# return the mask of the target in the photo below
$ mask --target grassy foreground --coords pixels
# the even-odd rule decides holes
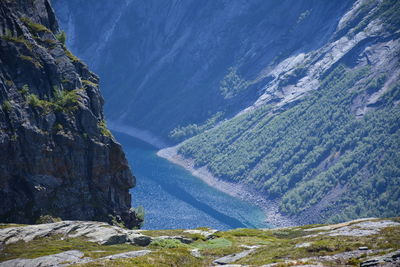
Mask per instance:
[[[229,263],[240,264],[246,266],[260,266],[266,264],[276,263],[275,266],[288,266],[308,264],[322,264],[328,266],[358,266],[361,262],[374,257],[396,251],[400,249],[400,218],[387,219],[369,219],[365,221],[355,221],[334,225],[310,225],[297,227],[273,229],[236,229],[222,232],[217,232],[207,237],[199,233],[189,233],[184,230],[167,230],[141,231],[143,235],[151,236],[153,241],[146,248],[129,244],[102,245],[80,238],[68,238],[61,236],[54,236],[35,239],[29,242],[20,241],[16,243],[5,245],[5,241],[0,249],[0,266],[3,261],[19,258],[31,259],[71,250],[78,250],[84,253],[84,257],[91,257],[93,261],[83,264],[77,264],[69,266],[210,266],[217,265],[216,259],[251,249],[251,254]],[[144,249],[151,250],[149,254],[140,257],[110,260],[98,259],[106,256],[131,251]],[[22,225],[8,225],[10,227],[25,227]],[[6,229],[7,225],[1,225],[1,229]],[[206,227],[197,230],[208,231]],[[172,239],[165,239],[166,235]],[[188,242],[182,242],[183,238]]]

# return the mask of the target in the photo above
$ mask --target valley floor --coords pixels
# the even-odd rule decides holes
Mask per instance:
[[[79,221],[64,221],[53,223],[33,225],[0,224],[0,267],[27,266],[31,267],[58,266],[221,266],[341,266],[400,266],[400,218],[384,219],[368,218],[332,225],[310,225],[295,227],[268,229],[236,229],[228,231],[219,231],[207,228],[201,228],[190,230],[129,230],[99,222]]]

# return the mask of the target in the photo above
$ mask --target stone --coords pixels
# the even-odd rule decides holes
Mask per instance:
[[[118,259],[131,258],[143,256],[151,253],[151,250],[144,250],[132,251],[111,255],[96,259],[93,259],[89,257],[84,257],[84,253],[78,250],[71,250],[60,253],[31,259],[15,259],[3,262],[0,263],[0,267],[45,267],[64,266],[68,266],[74,264],[80,264],[92,262],[98,262],[108,260],[114,260]]]
[[[141,250],[137,251],[133,251],[117,254],[112,255],[101,258],[99,259],[102,260],[106,259],[110,260],[121,259],[127,258],[131,258],[143,256],[148,254],[151,253],[151,250]]]
[[[70,250],[61,253],[40,257],[33,259],[15,259],[3,262],[0,263],[0,267],[39,267],[62,266],[66,266],[72,264],[81,263],[85,263],[91,261],[91,258],[84,258],[84,253],[80,251],[76,250]]]
[[[192,249],[191,251],[191,255],[197,258],[201,258],[201,254],[199,250],[200,249]]]
[[[310,242],[306,242],[304,243],[297,244],[296,243],[295,248],[301,248],[310,247],[311,245],[311,243]]]
[[[183,231],[186,233],[193,234],[198,234],[203,236],[204,238],[209,239],[213,238],[215,233],[219,231],[218,230],[212,229],[206,230],[190,229],[191,230],[187,230]]]
[[[217,259],[213,261],[214,264],[223,265],[224,265],[235,262],[236,261],[247,256],[253,252],[255,251],[253,250],[249,249],[251,250],[246,250],[241,252],[225,256],[221,258]]]
[[[103,245],[110,245],[128,243],[141,246],[146,246],[151,243],[152,238],[142,234],[135,230],[128,230],[116,226],[112,226],[102,222],[84,221],[63,221],[61,222],[45,224],[32,225],[21,227],[13,227],[0,229],[0,244],[11,244],[20,241],[28,242],[36,238],[60,235],[64,237],[74,238],[79,237],[87,238],[88,241],[97,243]]]
[[[377,256],[371,259],[369,259],[360,263],[360,267],[380,266],[400,266],[400,250],[398,250],[384,255],[382,256]]]

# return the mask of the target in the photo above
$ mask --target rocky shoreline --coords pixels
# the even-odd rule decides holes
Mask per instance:
[[[195,168],[193,160],[184,157],[178,154],[179,145],[160,149],[157,153],[158,156],[166,159],[175,164],[179,165],[187,170],[210,186],[236,198],[253,203],[259,207],[264,211],[267,218],[266,222],[276,227],[285,227],[301,225],[303,224],[302,220],[290,218],[279,213],[278,202],[265,199],[260,193],[248,185],[224,181],[213,176],[207,169],[207,167]]]
[[[200,179],[208,185],[236,198],[253,203],[262,209],[268,219],[266,222],[276,227],[287,227],[307,224],[308,220],[299,217],[295,218],[290,218],[280,213],[277,201],[268,200],[253,188],[248,185],[224,181],[215,177],[208,171],[206,167],[196,168],[194,166],[194,161],[188,158],[183,157],[177,153],[179,145],[170,147],[160,138],[148,131],[125,125],[115,122],[109,122],[108,126],[111,130],[125,134],[138,139],[160,149],[157,153],[157,156],[164,158],[171,162],[184,168],[190,172],[194,176]]]

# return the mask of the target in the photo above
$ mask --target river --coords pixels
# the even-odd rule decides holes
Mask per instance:
[[[145,210],[145,221],[143,229],[174,229],[203,227],[205,226],[221,230],[246,227],[250,228],[273,227],[265,222],[265,213],[258,207],[248,202],[235,198],[208,185],[183,168],[168,161],[156,155],[157,148],[125,134],[114,132],[115,137],[122,145],[137,181],[136,187],[131,190],[133,207],[143,206]]]

